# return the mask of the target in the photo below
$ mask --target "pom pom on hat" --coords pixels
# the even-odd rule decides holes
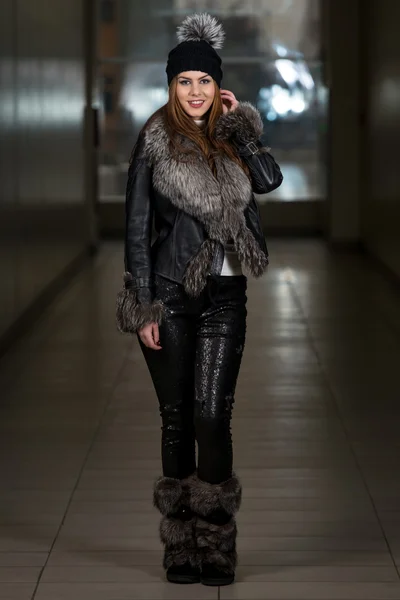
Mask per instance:
[[[222,49],[225,35],[222,25],[218,22],[216,18],[206,13],[201,13],[188,16],[177,29],[177,38],[179,43],[184,42],[194,42],[205,41],[211,45],[214,49]]]

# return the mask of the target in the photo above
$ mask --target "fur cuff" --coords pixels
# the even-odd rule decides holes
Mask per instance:
[[[135,333],[146,325],[154,322],[160,325],[162,321],[164,310],[163,304],[159,301],[155,301],[150,303],[142,303],[138,301],[137,295],[135,290],[126,288],[117,293],[116,312],[116,321],[118,330],[123,333]],[[124,276],[125,284],[128,280],[126,275]]]
[[[190,506],[193,511],[199,515],[206,517],[211,513],[221,508],[229,515],[234,515],[240,508],[242,488],[238,478],[234,474],[231,479],[219,484],[212,484],[202,481],[197,477],[193,478],[190,489]]]
[[[245,145],[251,142],[256,142],[261,136],[263,132],[263,124],[261,116],[258,110],[250,102],[241,102],[236,109],[221,116],[217,122],[215,131],[216,139],[223,140],[230,140],[240,145]]]

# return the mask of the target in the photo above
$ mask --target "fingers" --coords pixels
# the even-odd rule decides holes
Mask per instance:
[[[161,350],[161,346],[159,344],[159,329],[158,324],[152,323],[145,326],[137,332],[140,338],[144,345],[149,348],[155,350]]]
[[[232,102],[236,102],[237,101],[235,96],[232,91],[226,90],[222,90],[221,88],[220,92],[222,97],[231,100]]]
[[[232,91],[226,90],[220,90],[221,96],[223,103],[223,107],[224,113],[234,110],[238,105],[238,101]],[[229,106],[226,105],[228,104]]]
[[[154,343],[157,345],[159,345],[160,338],[159,333],[159,327],[157,323],[154,323],[152,327],[152,331]]]
[[[152,335],[149,333],[145,334],[140,335],[140,337],[145,346],[146,346],[151,349],[156,350],[161,350],[161,347],[155,344],[153,340]]]
[[[231,95],[234,99],[235,97],[232,91],[224,89],[220,89],[221,94],[226,94]]]

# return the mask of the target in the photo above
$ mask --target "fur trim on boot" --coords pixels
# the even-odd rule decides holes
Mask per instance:
[[[224,585],[232,583],[237,562],[236,542],[237,528],[234,516],[240,507],[241,499],[241,484],[234,474],[231,479],[220,484],[210,484],[195,478],[192,483],[190,498],[190,506],[197,515],[196,526],[196,537],[199,556],[199,560],[202,566],[202,583],[209,585]]]
[[[183,502],[184,491],[182,485],[182,481],[174,478],[161,476],[155,481],[153,492],[153,503],[163,516],[168,516],[176,513]]]
[[[164,312],[163,304],[159,301],[155,301],[147,303],[138,302],[136,291],[131,288],[125,288],[117,293],[116,312],[116,321],[118,330],[123,333],[134,333],[141,329],[145,325],[153,322],[161,324]],[[130,281],[132,277],[130,273],[125,273],[124,278],[125,285]]]
[[[183,514],[176,512],[176,517],[163,517],[160,524],[160,539],[164,546],[164,553],[163,564],[165,571],[174,566],[183,566],[188,564],[198,569],[199,565],[194,526],[194,514],[187,514],[188,520],[182,520]]]
[[[193,511],[200,515],[205,517],[214,511],[222,508],[227,513],[232,516],[239,510],[241,502],[241,495],[242,489],[238,478],[234,475],[230,479],[225,482],[218,484],[212,484],[202,481],[198,477],[194,477],[191,482],[190,505]]]
[[[195,534],[195,516],[189,505],[189,489],[188,480],[182,480],[166,477],[161,477],[155,482],[153,496],[153,503],[163,516],[160,523],[160,539],[164,546],[163,566],[167,573],[168,580],[177,583],[195,583],[200,581],[200,573]]]
[[[196,519],[196,540],[197,544],[199,561],[202,566],[207,565],[211,565],[223,574],[234,574],[237,563],[237,555],[236,546],[237,528],[235,519],[232,516],[227,523],[223,525],[214,524],[200,518]]]

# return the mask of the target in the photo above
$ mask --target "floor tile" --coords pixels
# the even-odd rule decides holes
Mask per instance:
[[[335,565],[327,566],[306,566],[302,565],[296,566],[295,565],[288,567],[279,566],[271,567],[249,566],[237,568],[236,583],[259,582],[357,582],[398,582],[398,575],[394,566],[389,567],[367,566],[339,566]]]
[[[68,583],[82,583],[86,582],[109,583],[165,583],[165,576],[161,564],[155,565],[140,565],[110,566],[64,566],[60,567],[52,566],[47,566],[44,571],[41,580],[44,583],[53,583],[57,582]]]
[[[5,568],[26,567],[30,568],[41,567],[45,564],[48,558],[49,554],[46,552],[6,552],[2,551],[0,554],[0,568]]]
[[[0,583],[0,598],[3,600],[31,600],[36,584],[34,583]]]
[[[37,582],[40,574],[42,570],[40,567],[0,567],[0,584],[5,583],[33,583]]]
[[[276,582],[238,583],[233,586],[221,587],[220,600],[342,600],[346,599],[357,600],[398,600],[400,592],[400,582],[393,583],[359,582],[331,582],[310,583],[300,582],[291,583],[283,582]]]
[[[381,551],[341,550],[296,550],[288,549],[286,550],[266,550],[262,551],[250,550],[241,550],[239,557],[239,564],[244,567],[247,566],[257,567],[268,566],[292,566],[296,567],[301,566],[309,567],[318,566],[364,566],[373,567],[375,566],[393,568],[393,559],[386,549]]]
[[[49,558],[48,567],[63,567],[67,566],[78,567],[84,566],[91,567],[115,567],[119,568],[126,567],[143,567],[160,567],[162,560],[162,550],[160,545],[156,550],[148,551],[142,549],[134,551],[108,550],[86,550],[80,551],[69,549],[54,549]]]
[[[187,586],[179,586],[166,583],[117,583],[40,583],[35,599],[36,600],[88,600],[188,600],[188,591]],[[190,585],[190,600],[218,600],[218,588],[211,588],[198,584]]]

